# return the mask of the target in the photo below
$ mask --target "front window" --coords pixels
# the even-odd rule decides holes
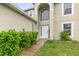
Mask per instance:
[[[41,20],[49,20],[49,10],[43,10],[41,13]]]
[[[72,35],[73,37],[73,23],[71,22],[72,23],[68,22],[69,23],[63,23],[63,29],[62,27],[63,31],[67,31],[71,37]]]
[[[71,34],[71,24],[70,23],[68,24],[63,24],[63,28],[65,32],[66,30],[69,34],[70,36]]]
[[[64,9],[64,13],[63,11],[64,15],[72,14],[72,3],[64,3],[64,8],[63,6]]]

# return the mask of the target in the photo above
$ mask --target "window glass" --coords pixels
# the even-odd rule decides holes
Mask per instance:
[[[64,15],[69,14],[73,13],[72,12],[72,4],[70,3],[64,3]]]
[[[65,32],[66,30],[69,34],[70,36],[71,34],[71,23],[67,23],[69,24],[63,24],[63,28]]]
[[[41,14],[41,20],[49,20],[49,10],[44,10]]]

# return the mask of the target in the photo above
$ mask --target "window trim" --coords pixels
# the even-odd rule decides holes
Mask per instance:
[[[64,3],[62,3],[62,16],[70,16],[74,14],[74,3],[70,3],[72,4],[72,10],[71,14],[68,14],[64,15]]]
[[[64,31],[63,26],[65,24],[67,24],[71,23],[71,35],[70,36],[71,38],[74,37],[74,22],[63,22],[62,25],[62,31]]]
[[[49,8],[42,8],[44,9],[40,10],[39,19],[42,21],[46,20],[50,20],[50,12]],[[46,10],[49,12],[48,16],[49,14],[48,19],[42,19],[42,13]]]
[[[41,13],[41,18],[42,20],[49,20],[49,10],[45,10]],[[46,18],[46,14],[47,14],[47,18]],[[47,11],[48,13],[46,13]],[[45,12],[46,14],[44,14]],[[45,19],[46,18],[46,19]]]

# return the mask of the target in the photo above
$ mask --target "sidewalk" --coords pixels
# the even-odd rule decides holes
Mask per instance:
[[[37,50],[43,46],[46,41],[45,39],[43,40],[44,39],[40,39],[36,44],[27,49],[25,49],[25,50],[21,52],[19,56],[30,56],[34,55],[35,52],[37,52]]]

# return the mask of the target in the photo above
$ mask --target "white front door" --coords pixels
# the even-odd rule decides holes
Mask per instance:
[[[48,26],[42,26],[41,34],[41,38],[48,38]]]

